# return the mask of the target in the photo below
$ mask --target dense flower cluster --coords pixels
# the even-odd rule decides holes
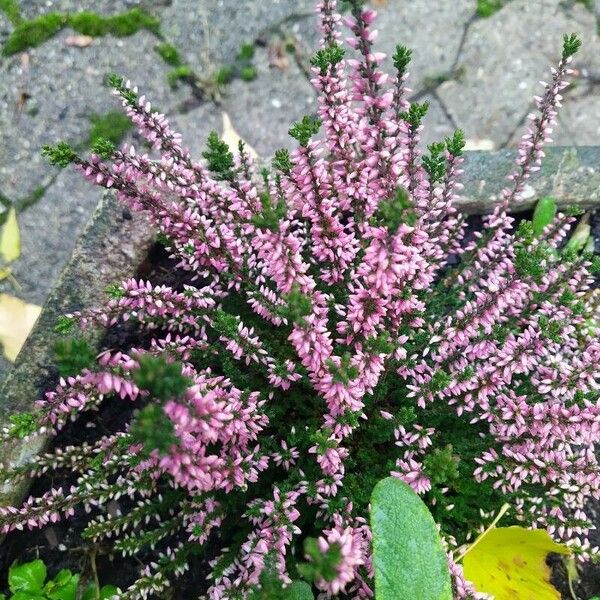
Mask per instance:
[[[259,178],[242,142],[236,155],[212,133],[202,162],[194,161],[166,120],[131,84],[115,76],[110,80],[127,113],[159,159],[128,145],[119,150],[100,140],[89,159],[81,159],[65,143],[46,150],[52,161],[63,166],[71,162],[93,183],[115,190],[122,203],[148,214],[160,232],[160,239],[194,284],[175,289],[133,279],[112,287],[107,305],[68,316],[59,325],[65,331],[76,322],[84,329],[135,321],[150,340],[144,348],[105,351],[96,363],[65,379],[39,403],[39,414],[19,419],[6,436],[58,432],[66,423],[110,400],[137,407],[133,419],[120,430],[78,447],[60,448],[31,464],[4,466],[7,480],[66,467],[79,475],[72,485],[26,501],[22,508],[0,508],[1,531],[40,526],[69,516],[81,506],[93,511],[83,536],[95,541],[113,537],[115,549],[126,555],[158,548],[151,561],[120,599],[151,597],[195,561],[209,539],[210,583],[201,597],[213,600],[251,598],[270,577],[286,587],[299,572],[310,579],[321,598],[372,598],[371,534],[365,519],[373,483],[390,473],[410,484],[427,501],[448,542],[457,598],[476,597],[451,555],[479,527],[481,507],[490,513],[509,501],[513,519],[546,529],[588,557],[586,499],[600,496],[600,471],[594,449],[600,431],[598,295],[591,287],[595,266],[588,255],[558,251],[575,217],[561,214],[538,236],[526,220],[516,227],[509,211],[543,156],[579,40],[566,36],[561,60],[545,87],[521,144],[515,172],[482,230],[465,243],[465,218],[454,208],[465,140],[460,132],[423,152],[418,144],[427,105],[408,102],[406,83],[410,51],[400,45],[394,55],[395,77],[380,69],[384,56],[373,49],[375,12],[351,1],[351,14],[342,20],[332,0],[321,0],[319,8],[323,40],[312,62],[313,82],[319,93],[318,117],[306,117],[289,130],[299,145],[292,153],[281,149]],[[340,43],[342,22],[351,31],[349,59]],[[127,496],[120,511],[107,511],[106,503]]]

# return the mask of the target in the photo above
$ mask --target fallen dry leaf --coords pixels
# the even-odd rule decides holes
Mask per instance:
[[[20,116],[27,102],[31,97],[31,96],[25,89],[21,89],[21,90],[15,104],[15,113]]]
[[[0,256],[4,262],[9,263],[17,259],[21,253],[21,243],[20,232],[15,209],[11,207],[8,212],[7,218],[4,224],[0,230]]]
[[[246,151],[251,158],[256,159],[258,156],[257,152],[244,140],[239,135],[235,130],[227,113],[222,112],[223,126],[222,139],[229,145],[232,150],[237,150],[239,141],[244,141]]]
[[[390,0],[372,0],[372,4],[375,6],[379,7],[383,7],[387,5],[389,1]]]
[[[7,294],[0,294],[0,344],[2,345],[5,357],[13,363],[35,323],[41,311],[41,307],[37,305],[27,303],[17,298]]]
[[[269,66],[277,68],[281,70],[286,70],[289,66],[289,58],[287,53],[283,46],[283,44],[279,42],[275,42],[270,44],[268,50]]]
[[[64,41],[65,45],[73,47],[77,47],[81,48],[89,46],[93,41],[93,37],[85,35],[72,35],[66,37]]]
[[[481,139],[467,139],[465,145],[465,150],[495,150],[495,145],[493,140],[483,138]]]

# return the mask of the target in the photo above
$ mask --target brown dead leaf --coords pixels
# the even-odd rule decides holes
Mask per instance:
[[[41,311],[41,307],[37,305],[27,303],[17,298],[7,294],[2,293],[0,296],[0,344],[2,345],[5,357],[13,363],[36,321]]]
[[[25,106],[27,102],[31,97],[31,96],[26,89],[22,88],[19,93],[18,97],[15,104],[15,112],[18,116],[22,113]]]
[[[282,43],[277,41],[270,44],[268,50],[269,66],[277,68],[281,70],[286,70],[289,66],[289,59],[288,54],[284,48]]]
[[[64,41],[67,46],[83,48],[88,46],[92,43],[94,38],[90,36],[86,35],[72,35],[66,37]]]
[[[371,0],[373,5],[378,7],[382,7],[386,6],[389,2],[389,0]]]

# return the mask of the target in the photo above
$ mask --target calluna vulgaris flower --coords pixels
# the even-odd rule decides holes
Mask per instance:
[[[448,546],[457,599],[477,597],[452,557],[488,516],[508,501],[515,521],[546,529],[585,559],[591,555],[586,499],[600,497],[600,473],[594,447],[600,430],[598,324],[600,296],[591,286],[596,265],[585,255],[557,251],[575,217],[563,213],[537,237],[527,220],[516,227],[508,212],[541,162],[579,40],[566,35],[562,58],[536,102],[513,175],[481,232],[465,242],[465,219],[455,208],[464,142],[461,132],[421,153],[419,140],[427,104],[408,103],[406,81],[410,51],[400,45],[394,55],[395,77],[380,70],[384,55],[373,50],[375,12],[355,2],[344,20],[336,13],[335,0],[322,0],[318,7],[323,38],[312,63],[312,81],[319,93],[318,117],[306,117],[289,130],[299,146],[291,153],[281,149],[259,176],[242,142],[236,156],[212,133],[202,162],[194,161],[168,123],[132,85],[115,76],[110,81],[130,117],[159,159],[126,144],[120,151],[101,139],[88,159],[81,159],[65,144],[45,148],[52,162],[63,166],[72,162],[93,183],[115,190],[121,202],[150,216],[165,246],[194,284],[175,289],[132,279],[110,289],[108,304],[63,318],[62,330],[77,322],[83,329],[134,321],[152,340],[143,348],[104,351],[96,363],[65,379],[39,403],[39,413],[19,416],[4,437],[57,433],[69,422],[109,401],[140,409],[124,428],[79,446],[59,448],[26,465],[4,465],[6,480],[62,469],[78,474],[73,483],[0,511],[1,531],[41,527],[85,509],[92,511],[82,536],[94,542],[110,538],[116,552],[145,556],[147,565],[120,598],[146,598],[170,585],[169,580],[205,559],[212,569],[203,599],[248,598],[270,578],[286,587],[299,572],[308,574],[322,598],[372,598],[371,532],[365,519],[374,482],[390,473],[410,484],[429,503]],[[351,31],[349,59],[340,43],[342,23]],[[120,499],[121,511],[107,510],[108,502]]]

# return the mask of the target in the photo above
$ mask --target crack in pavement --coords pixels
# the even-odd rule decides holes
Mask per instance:
[[[437,89],[431,93],[432,97],[437,101],[441,108],[444,115],[454,130],[458,130],[459,128],[453,116],[449,110],[445,103],[439,95]]]
[[[480,18],[474,13],[467,21],[463,26],[463,30],[455,58],[450,69],[449,68],[449,73],[456,72],[460,58],[463,52],[467,37],[472,24]]]
[[[55,182],[60,172],[59,170],[43,179],[41,184],[39,185],[29,194],[16,200],[12,200],[0,191],[0,203],[7,209],[13,207],[18,214],[19,214],[33,206],[42,199],[48,190]]]

